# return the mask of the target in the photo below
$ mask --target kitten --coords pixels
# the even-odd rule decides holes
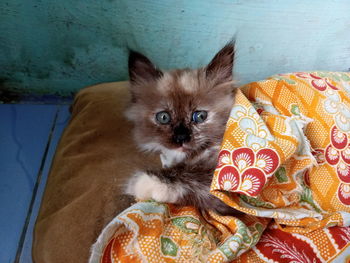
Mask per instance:
[[[232,73],[234,57],[234,42],[232,41],[225,46],[218,52],[207,66],[199,69],[180,69],[164,72],[157,68],[148,58],[137,52],[131,51],[129,57],[129,72],[132,101],[125,115],[134,123],[134,137],[138,146],[143,150],[148,151],[159,152],[163,165],[163,169],[138,172],[128,181],[127,193],[132,195],[141,200],[152,199],[159,202],[163,202],[194,206],[200,209],[213,210],[221,214],[234,214],[236,210],[231,208],[209,193],[212,178],[217,163],[218,155],[227,120],[234,101],[235,89],[233,84]]]

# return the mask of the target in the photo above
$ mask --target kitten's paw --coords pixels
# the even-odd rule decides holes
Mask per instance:
[[[144,172],[137,172],[130,180],[127,186],[126,193],[132,195],[136,198],[141,200],[145,200],[152,199],[158,202],[171,203],[176,203],[181,196],[180,195],[181,193],[176,191],[169,185],[160,181],[156,176],[148,174]]]

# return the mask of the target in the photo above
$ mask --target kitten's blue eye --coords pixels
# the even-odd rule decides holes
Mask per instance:
[[[169,124],[171,121],[171,117],[169,113],[165,111],[161,111],[161,112],[156,113],[156,119],[158,123],[165,125],[165,124]]]
[[[192,120],[196,123],[203,123],[206,119],[208,114],[207,111],[195,111],[192,116]]]

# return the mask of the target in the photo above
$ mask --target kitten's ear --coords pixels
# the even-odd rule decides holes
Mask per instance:
[[[236,41],[232,40],[223,47],[214,57],[205,69],[207,78],[211,79],[215,79],[216,83],[216,84],[220,84],[231,81],[233,80],[232,73],[234,60],[235,48],[235,42]]]
[[[130,51],[129,56],[128,62],[129,76],[131,82],[144,81],[148,81],[156,79],[162,76],[163,74],[148,58],[140,53],[134,51]]]

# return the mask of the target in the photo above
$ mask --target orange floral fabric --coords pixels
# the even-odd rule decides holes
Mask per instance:
[[[263,81],[251,83],[242,87],[238,92],[228,122],[211,188],[211,193],[244,214],[238,217],[220,216],[210,212],[202,214],[191,207],[177,207],[173,205],[153,202],[139,202],[116,217],[101,234],[93,250],[93,258],[99,258],[100,262],[282,262],[349,262],[350,246],[350,74],[331,72],[298,73],[277,75]]]

